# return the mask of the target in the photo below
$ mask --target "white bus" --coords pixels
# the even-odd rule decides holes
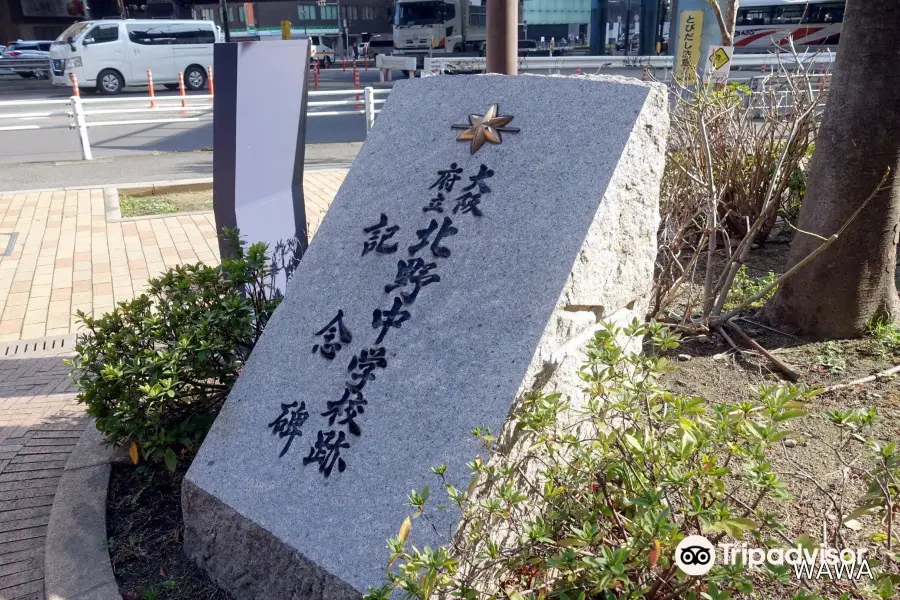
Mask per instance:
[[[212,21],[188,20],[126,20],[80,21],[72,25],[59,36],[50,49],[51,78],[54,85],[71,86],[70,73],[76,74],[79,86],[88,91],[95,90],[103,94],[119,94],[125,86],[147,86],[147,69],[151,70],[154,83],[177,89],[178,73],[183,73],[185,87],[189,90],[200,90],[207,86],[207,67],[213,64],[213,45],[219,38],[218,29]]]
[[[775,47],[788,48],[792,39],[795,48],[799,51],[821,49],[834,49],[838,46],[845,5],[844,0],[740,0],[736,22],[734,45],[736,52],[757,53],[764,53]]]

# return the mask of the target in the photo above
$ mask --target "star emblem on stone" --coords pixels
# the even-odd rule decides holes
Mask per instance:
[[[474,114],[469,114],[469,125],[452,125],[451,128],[465,130],[457,137],[457,141],[471,141],[471,154],[475,153],[487,142],[498,144],[502,143],[501,133],[518,133],[520,129],[507,127],[514,117],[509,115],[499,115],[499,106],[495,102],[483,116]]]

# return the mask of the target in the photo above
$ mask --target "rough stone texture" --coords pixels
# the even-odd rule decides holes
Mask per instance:
[[[112,570],[108,550],[103,546],[106,539],[106,498],[110,469],[109,460],[113,450],[103,443],[102,437],[92,418],[65,466],[51,511],[44,559],[45,593],[48,600],[121,600]]]
[[[668,123],[664,87],[614,77],[456,76],[398,82],[292,281],[286,299],[274,316],[186,477],[183,493],[186,552],[238,599],[341,599],[382,583],[387,557],[385,539],[394,535],[407,512],[408,491],[435,484],[429,468],[444,463],[456,484],[468,480],[465,465],[481,448],[469,432],[478,424],[500,429],[519,392],[551,385],[567,393],[577,390],[558,367],[572,362],[599,319],[625,308],[642,315],[651,280],[658,218],[658,195]],[[320,429],[327,429],[326,401],[341,399],[350,357],[375,343],[371,312],[389,307],[393,295],[385,292],[417,231],[449,215],[460,233],[442,240],[452,255],[435,259],[426,250],[417,256],[437,262],[441,281],[424,287],[409,309],[411,318],[384,339],[388,363],[364,389],[368,405],[359,420],[362,437],[348,436],[347,470],[327,478],[302,462]],[[449,126],[466,122],[467,113],[482,114],[495,102],[522,132],[503,135],[503,145],[486,145],[474,157]],[[311,353],[315,332],[331,320],[340,308],[354,339],[332,362]],[[311,417],[284,457],[278,458],[285,441],[266,428],[280,413],[280,402],[305,401]],[[451,214],[452,200],[483,163],[496,172],[480,205],[485,215]],[[361,228],[377,223],[381,212],[399,227],[397,254],[360,256],[365,236]],[[435,194],[429,187],[453,161],[465,170],[442,215],[421,210]],[[443,542],[427,527],[416,527],[410,539],[417,547]],[[437,529],[448,534],[454,525],[450,514],[432,513]]]

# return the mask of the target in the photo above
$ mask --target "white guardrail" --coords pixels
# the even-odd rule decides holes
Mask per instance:
[[[205,95],[140,97],[84,98],[74,95],[66,99],[44,100],[0,101],[0,132],[11,131],[62,129],[71,129],[77,132],[84,160],[92,160],[92,154],[88,133],[89,128],[115,126],[152,124],[183,123],[212,120],[213,103],[214,95]],[[379,89],[369,87],[361,89],[316,91],[308,91],[307,118],[349,115],[364,115],[367,132],[373,127],[376,115],[380,112],[380,107],[386,100],[377,96],[389,93],[391,89]],[[40,120],[67,116],[68,123],[25,123],[20,121]],[[147,115],[147,118],[127,118],[111,119],[105,115]],[[24,107],[26,111],[7,112],[3,109],[19,109]],[[18,124],[5,125],[10,122]]]
[[[615,69],[661,69],[664,73],[660,80],[669,81],[675,62],[674,56],[553,56],[537,57],[527,56],[518,58],[518,67],[520,71],[541,71],[580,70],[584,72],[592,70]],[[830,65],[835,59],[834,52],[803,53],[796,57],[791,54],[734,54],[731,60],[733,69],[756,68],[776,69],[782,66],[788,69],[799,62],[805,65]],[[423,75],[451,74],[458,72],[484,72],[486,59],[482,57],[425,57]],[[738,75],[731,79],[741,79]]]
[[[213,95],[116,97],[112,98],[83,98],[76,95],[67,99],[47,100],[0,101],[0,132],[51,129],[71,129],[77,132],[85,161],[93,159],[87,130],[95,127],[192,122],[212,120]],[[789,90],[782,90],[783,82],[776,71],[781,67],[788,69],[799,62],[822,69],[815,92],[822,91],[831,77],[825,70],[834,60],[834,52],[795,56],[786,54],[734,55],[730,80],[747,82],[754,95],[775,91],[778,108],[789,109],[791,102]],[[523,71],[547,70],[551,73],[565,69],[583,73],[608,69],[641,69],[645,76],[649,70],[663,69],[661,81],[670,81],[675,58],[667,56],[560,56],[556,57],[519,57],[519,69]],[[365,115],[366,132],[371,129],[390,89],[367,87],[343,90],[309,91],[307,116],[311,118],[347,115]],[[452,73],[484,71],[485,59],[479,57],[426,58],[421,76],[447,75]],[[378,57],[378,68],[386,70],[415,66],[414,57]],[[35,123],[31,121],[67,117],[67,123]],[[105,115],[135,115],[143,118],[111,119]],[[771,71],[761,74],[747,73],[744,68]]]

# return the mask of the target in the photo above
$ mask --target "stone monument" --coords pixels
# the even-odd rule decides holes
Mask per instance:
[[[477,75],[398,81],[290,284],[288,296],[274,315],[188,473],[182,488],[186,552],[238,600],[337,600],[357,598],[369,587],[383,584],[388,552],[385,545],[408,513],[408,492],[435,483],[430,467],[445,463],[450,481],[466,487],[466,463],[482,450],[471,432],[476,425],[500,429],[517,397],[528,390],[545,389],[566,350],[601,319],[624,307],[642,314],[650,287],[655,256],[659,189],[668,124],[665,87],[622,78]],[[442,543],[433,531],[420,526],[409,538],[417,547]],[[452,514],[436,511],[430,516],[440,532],[453,531]]]

